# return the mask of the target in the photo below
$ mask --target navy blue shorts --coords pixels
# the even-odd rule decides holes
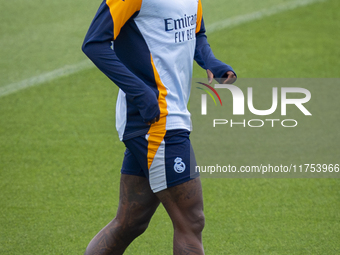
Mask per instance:
[[[125,154],[121,171],[122,174],[134,175],[148,178],[152,190],[155,193],[173,186],[186,182],[199,176],[199,173],[195,172],[196,161],[189,137],[190,132],[186,130],[170,130],[165,133],[153,134],[149,134],[141,136],[124,141],[126,148]]]

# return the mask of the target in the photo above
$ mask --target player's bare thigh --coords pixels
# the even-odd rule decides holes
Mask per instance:
[[[201,181],[199,177],[198,177],[189,181],[156,193],[157,196],[167,211],[172,220],[175,225],[179,224],[184,227],[191,225],[190,228],[195,228],[192,224],[199,224],[198,228],[202,228],[204,224],[203,201]]]
[[[131,175],[121,174],[120,189],[119,205],[116,218],[123,219],[129,222],[133,220],[149,221],[154,213],[160,202],[156,195],[152,191],[147,178]],[[130,219],[126,219],[127,216]]]

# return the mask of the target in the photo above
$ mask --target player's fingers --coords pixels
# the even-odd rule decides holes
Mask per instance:
[[[157,117],[152,120],[146,123],[149,125],[154,124],[154,123],[159,121],[160,117],[159,114]]]
[[[226,80],[224,80],[223,84],[231,84],[235,82],[236,80],[236,76],[232,71],[228,71],[227,74],[228,75]]]
[[[211,84],[213,80],[214,76],[212,72],[208,69],[205,71],[207,71],[208,81],[209,84]]]

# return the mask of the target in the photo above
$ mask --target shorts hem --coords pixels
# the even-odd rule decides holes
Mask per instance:
[[[181,179],[171,183],[168,183],[167,186],[166,186],[155,188],[151,191],[153,191],[153,193],[155,193],[165,190],[169,188],[174,187],[187,182],[197,178],[200,176],[199,173],[195,174],[187,178]]]
[[[121,174],[123,174],[137,176],[147,178],[143,172],[136,173],[136,172],[127,171],[122,169],[121,172]]]

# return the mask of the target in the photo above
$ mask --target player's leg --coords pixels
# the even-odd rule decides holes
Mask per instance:
[[[204,254],[204,251],[202,243],[202,232],[204,225],[203,203],[201,183],[200,178],[198,177],[189,181],[156,193],[157,196],[161,201],[172,221],[174,229],[173,250],[173,255],[186,254]]]
[[[149,167],[149,175],[150,186],[160,200],[167,211],[172,221],[174,229],[174,254],[204,254],[202,242],[202,232],[204,225],[203,202],[201,184],[199,174],[195,172],[196,161],[189,137],[189,132],[185,130],[168,130],[159,145],[152,162],[151,167]],[[160,140],[157,134],[151,134],[148,138],[149,144]]]
[[[151,190],[147,178],[131,175],[122,174],[120,184],[120,194],[118,210],[115,218],[95,236],[89,244],[84,255],[101,255],[116,254],[114,255],[122,254],[132,241],[146,230],[151,218],[160,202],[159,200]]]

